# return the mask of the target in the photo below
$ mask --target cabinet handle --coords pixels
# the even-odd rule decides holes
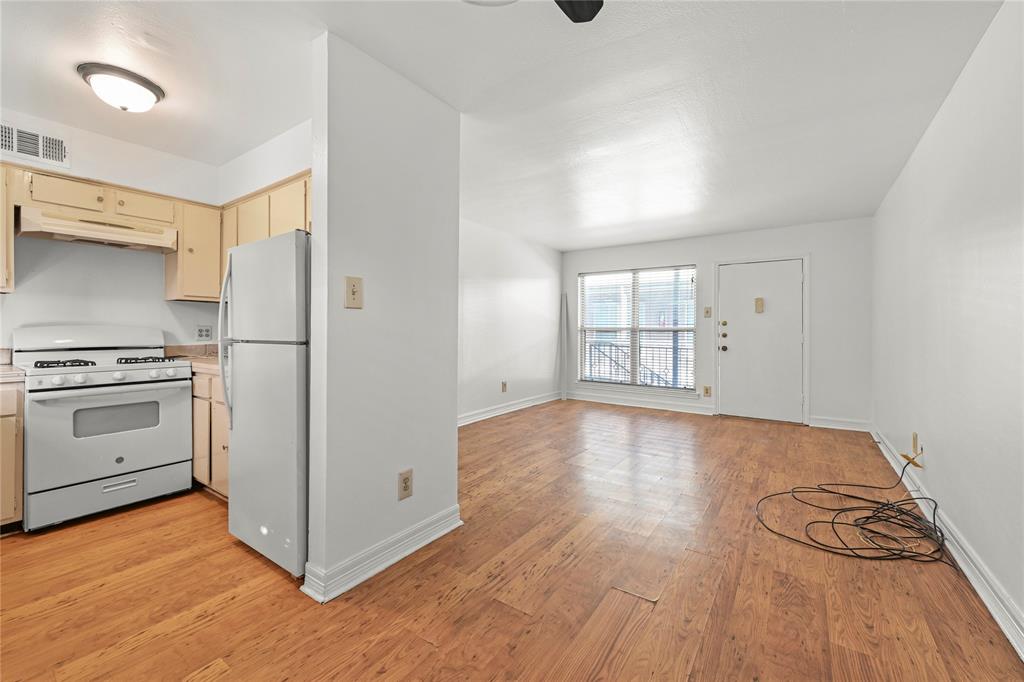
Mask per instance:
[[[225,451],[228,450],[228,446],[227,445],[223,445],[222,444],[221,449]]]
[[[98,202],[102,203],[104,200],[103,196],[97,196],[96,198],[97,202]]]
[[[124,206],[125,204],[124,200],[119,200],[118,203],[119,206]]]
[[[190,247],[187,249],[188,253],[194,253],[194,248]]]

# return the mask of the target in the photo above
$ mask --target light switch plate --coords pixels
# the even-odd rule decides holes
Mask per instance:
[[[345,308],[352,309],[363,309],[363,279],[359,277],[346,276],[345,281]]]
[[[765,308],[764,298],[760,297],[754,298],[754,313],[763,313]]]
[[[704,309],[704,315],[703,313],[704,318],[711,318],[712,316],[712,307],[710,306],[705,306]]]

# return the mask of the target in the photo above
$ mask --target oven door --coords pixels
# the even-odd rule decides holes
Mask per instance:
[[[158,383],[28,392],[25,397],[25,472],[26,490],[29,494],[191,459],[191,379]]]

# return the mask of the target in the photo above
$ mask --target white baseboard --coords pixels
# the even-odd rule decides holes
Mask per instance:
[[[1005,589],[956,526],[944,512],[940,500],[937,521],[945,532],[948,548],[969,581],[1021,659],[1024,660],[1024,610],[1014,602]],[[886,459],[897,472],[901,471],[906,463],[899,455],[897,450],[875,426],[871,432]],[[915,489],[923,496],[933,497],[921,483],[911,466],[905,478],[908,483],[907,487]]]
[[[703,402],[697,398],[667,395],[662,392],[648,392],[644,389],[598,389],[590,388],[572,387],[567,392],[566,397],[570,399],[611,404],[673,411],[706,415],[714,415],[714,404]]]
[[[304,583],[300,590],[322,604],[333,599],[426,545],[462,525],[458,504],[447,509],[412,526],[388,538],[358,554],[326,570],[307,563]]]
[[[457,417],[457,426],[462,426],[493,417],[555,400],[561,399],[561,392],[551,392],[517,400],[465,413]]]
[[[808,419],[808,425],[813,427],[855,431],[872,432],[872,427],[869,421],[862,420],[855,420],[842,418],[822,417],[810,416]]]

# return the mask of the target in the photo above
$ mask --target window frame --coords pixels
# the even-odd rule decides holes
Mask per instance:
[[[696,378],[697,372],[697,352],[698,290],[697,267],[695,263],[674,265],[577,272],[577,382],[605,386],[616,386],[636,390],[670,391],[695,396],[697,392]],[[647,271],[670,271],[692,269],[694,320],[693,326],[660,327],[662,326],[639,326],[639,302],[638,281],[639,273]],[[689,332],[693,334],[693,387],[662,386],[638,383],[640,358],[639,350],[640,346],[639,340],[641,332]],[[587,276],[621,274],[630,273],[632,280],[630,285],[635,296],[631,301],[631,320],[629,327],[601,326],[584,326],[583,278]],[[585,336],[586,332],[628,332],[630,348],[630,382],[585,378],[584,366],[585,358]]]

